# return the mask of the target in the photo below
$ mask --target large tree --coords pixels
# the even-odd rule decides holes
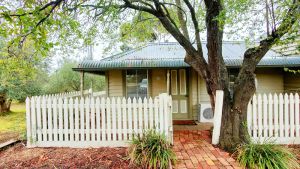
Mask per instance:
[[[43,57],[39,57],[34,48],[31,48],[31,41],[28,40],[24,45],[24,49],[10,48],[10,52],[7,51],[7,41],[1,38],[0,43],[0,114],[10,111],[10,107],[13,100],[23,102],[27,96],[37,95],[42,92],[42,87],[43,77],[48,76],[44,70],[44,65],[42,61]]]
[[[159,22],[166,32],[172,35],[176,40],[186,51],[185,61],[203,78],[213,107],[215,103],[215,93],[218,88],[224,91],[224,101],[220,145],[227,150],[233,150],[235,146],[243,142],[247,142],[248,134],[245,126],[247,106],[255,90],[255,67],[272,46],[284,39],[290,39],[287,34],[292,34],[293,30],[299,30],[299,15],[300,7],[299,0],[285,0],[279,1],[267,0],[263,1],[257,0],[206,0],[202,1],[194,0],[72,0],[55,0],[51,1],[45,0],[36,1],[32,0],[28,1],[19,2],[7,1],[1,8],[3,20],[0,31],[5,36],[13,35],[12,44],[22,44],[28,36],[35,40],[37,49],[46,50],[52,46],[54,38],[64,39],[66,44],[68,37],[79,39],[87,43],[91,43],[98,29],[107,34],[117,30],[119,25],[137,18],[141,21],[153,20],[149,25]],[[243,37],[248,29],[253,30],[251,36],[261,40],[255,46],[248,48],[244,54],[244,59],[233,87],[232,95],[229,91],[229,84],[228,71],[222,55],[222,43],[224,31],[236,33],[236,37]],[[206,38],[207,44],[208,58],[204,58],[203,47],[200,39]],[[150,35],[156,34],[155,28],[152,33],[146,32]],[[141,16],[151,16],[146,19]],[[248,25],[252,21],[253,25]],[[259,36],[252,35],[259,34]]]

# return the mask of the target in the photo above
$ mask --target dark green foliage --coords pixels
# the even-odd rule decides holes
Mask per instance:
[[[286,147],[269,143],[261,144],[250,143],[248,144],[244,144],[237,148],[236,155],[237,153],[237,159],[240,164],[244,167],[246,167],[250,169],[288,169],[298,168],[300,167],[298,163],[297,164],[297,159],[295,155]]]
[[[133,163],[144,168],[154,169],[158,168],[163,169],[169,168],[171,166],[170,165],[174,164],[176,160],[176,156],[172,149],[171,145],[170,144],[164,134],[159,133],[154,130],[148,130],[150,131],[145,131],[141,137],[139,136],[134,137],[129,148],[129,157],[132,163]]]

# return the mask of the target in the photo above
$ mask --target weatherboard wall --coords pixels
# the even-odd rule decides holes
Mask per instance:
[[[284,91],[284,79],[282,69],[266,68],[261,68],[256,71],[257,85],[257,93],[275,93],[273,92],[279,93]]]
[[[295,74],[290,72],[285,72],[284,75],[284,86],[285,92],[299,92],[300,90],[300,74],[298,73]]]
[[[122,75],[123,77],[122,70],[111,70],[109,71],[108,72],[108,91],[109,97],[119,97],[124,96],[123,85],[123,80]]]
[[[191,84],[189,85],[191,86],[190,90],[189,94],[190,92],[190,104],[192,113],[190,114],[192,114],[192,118],[195,120],[197,120],[198,114],[198,98],[199,100],[198,95],[198,75],[196,71],[192,69],[191,68],[190,78],[191,76],[190,80]]]

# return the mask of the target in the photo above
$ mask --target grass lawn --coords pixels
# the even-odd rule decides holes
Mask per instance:
[[[21,138],[21,139],[25,138],[26,128],[25,103],[13,103],[11,107],[11,112],[9,112],[3,115],[0,115],[0,143],[6,140],[8,140],[12,138]]]

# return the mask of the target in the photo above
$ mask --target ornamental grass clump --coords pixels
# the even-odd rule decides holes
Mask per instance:
[[[237,156],[237,161],[243,166],[241,167],[246,167],[250,169],[291,169],[298,168],[300,167],[297,161],[297,159],[295,155],[291,152],[289,148],[278,145],[277,145],[270,143],[259,144],[251,143],[247,143],[249,144],[244,144],[237,148],[237,151],[235,152]]]
[[[135,164],[144,168],[155,169],[159,168],[161,169],[165,169],[169,168],[174,164],[176,160],[176,156],[172,149],[171,145],[167,140],[167,139],[164,134],[159,133],[154,130],[148,130],[143,133],[142,136],[135,136],[132,141],[128,153],[130,161]]]

